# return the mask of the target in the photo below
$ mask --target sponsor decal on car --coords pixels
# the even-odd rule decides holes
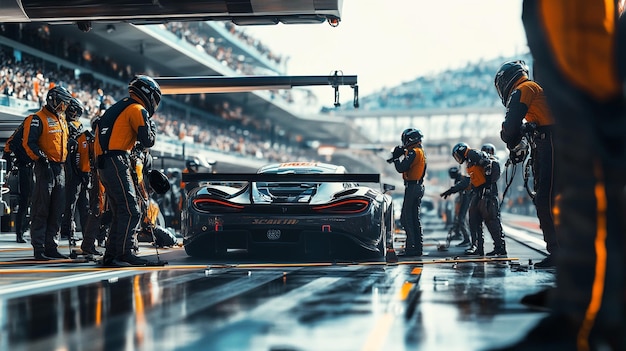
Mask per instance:
[[[264,225],[269,224],[290,225],[294,225],[300,222],[296,219],[254,219],[251,224],[262,224]]]

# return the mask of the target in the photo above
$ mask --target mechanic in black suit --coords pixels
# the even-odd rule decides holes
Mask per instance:
[[[515,351],[561,350],[626,350],[626,223],[625,208],[626,198],[626,101],[624,91],[626,76],[626,18],[623,13],[623,1],[553,0],[524,0],[522,18],[530,50],[541,75],[541,80],[557,131],[555,141],[556,177],[559,187],[557,231],[561,250],[556,258],[556,287],[549,297],[548,306],[552,309],[520,341],[498,350]]]
[[[423,232],[420,217],[420,211],[421,201],[425,191],[423,183],[427,165],[426,158],[422,145],[422,141],[423,135],[421,131],[413,128],[409,128],[404,130],[401,136],[402,146],[396,146],[392,153],[392,158],[396,171],[402,174],[405,185],[405,190],[402,209],[401,221],[406,233],[406,241],[405,256],[422,256],[423,252]]]
[[[494,245],[494,250],[485,255],[490,256],[503,256],[507,255],[500,215],[497,184],[500,174],[500,169],[498,161],[494,156],[482,151],[471,149],[464,141],[455,145],[452,150],[452,155],[459,164],[466,163],[469,178],[468,187],[471,188],[472,194],[469,211],[469,222],[471,234],[474,241],[469,249],[464,252],[469,255],[484,256],[484,239],[482,227],[484,223],[491,235]],[[449,190],[441,194],[444,198],[453,193]]]
[[[505,117],[500,134],[501,138],[506,144],[511,153],[522,140],[523,135],[527,137],[531,150],[532,169],[535,194],[533,200],[546,245],[549,255],[543,260],[535,264],[535,268],[547,268],[555,266],[559,248],[552,210],[556,193],[554,174],[555,163],[554,156],[554,119],[550,113],[542,87],[536,82],[529,79],[529,67],[522,61],[510,61],[503,64],[495,75],[494,83],[503,105],[507,108]]]
[[[141,147],[148,148],[154,146],[156,135],[156,125],[151,118],[157,109],[161,99],[161,91],[157,82],[150,77],[144,75],[134,76],[128,86],[129,96],[119,101],[109,108],[100,119],[96,129],[95,152],[97,159],[98,174],[103,185],[112,211],[112,221],[103,259],[103,266],[144,266],[150,264],[148,260],[134,255],[135,237],[141,216],[131,169],[130,151],[139,143]]]

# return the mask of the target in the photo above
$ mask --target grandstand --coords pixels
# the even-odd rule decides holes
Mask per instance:
[[[349,101],[336,108],[313,112],[310,93],[304,91],[258,91],[247,93],[179,95],[165,97],[156,117],[160,133],[154,152],[163,161],[197,155],[206,160],[217,161],[216,171],[252,171],[267,162],[290,160],[319,160],[344,164],[351,172],[379,172],[388,183],[398,182],[395,170],[384,162],[403,129],[410,126],[420,128],[425,134],[426,151],[429,158],[428,180],[437,192],[437,184],[447,184],[446,169],[453,164],[448,152],[452,145],[462,139],[474,146],[490,141],[501,151],[500,158],[507,158],[498,135],[504,110],[493,87],[493,75],[501,63],[512,58],[500,57],[468,64],[464,67],[414,79],[398,86],[360,97],[360,109],[354,109]],[[0,110],[5,115],[26,115],[25,111],[38,108],[44,93],[45,84],[54,81],[69,86],[87,106],[87,116],[97,115],[105,107],[126,94],[126,85],[134,73],[143,73],[155,76],[199,76],[281,75],[286,68],[280,54],[272,52],[238,27],[226,22],[172,22],[167,24],[138,26],[126,23],[95,24],[91,32],[84,34],[71,25],[21,24],[5,24],[0,29],[3,86],[0,92]],[[42,83],[38,92],[33,92],[31,85],[36,81]],[[517,57],[531,62],[530,54],[526,53]]]

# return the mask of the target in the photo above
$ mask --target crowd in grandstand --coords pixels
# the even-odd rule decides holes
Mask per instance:
[[[292,160],[294,156],[306,159],[306,151],[285,143],[271,143],[266,130],[242,127],[251,125],[245,121],[251,117],[243,115],[241,107],[231,107],[227,100],[214,106],[215,115],[222,119],[223,123],[217,125],[208,123],[199,116],[184,117],[183,113],[166,104],[154,117],[162,134],[181,141],[197,143],[205,146],[209,149],[255,157],[272,161]],[[105,109],[126,94],[126,86],[115,86],[94,80],[86,80],[75,77],[74,70],[56,66],[39,59],[23,54],[18,62],[9,48],[3,48],[0,52],[1,65],[0,70],[0,95],[36,102],[40,107],[49,88],[57,84],[67,87],[85,106],[85,116],[92,117],[100,114]]]

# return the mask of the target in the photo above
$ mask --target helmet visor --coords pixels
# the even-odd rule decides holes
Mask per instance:
[[[456,161],[460,164],[461,164],[465,161],[464,160],[460,155],[457,154],[459,153],[454,153],[453,156]]]

